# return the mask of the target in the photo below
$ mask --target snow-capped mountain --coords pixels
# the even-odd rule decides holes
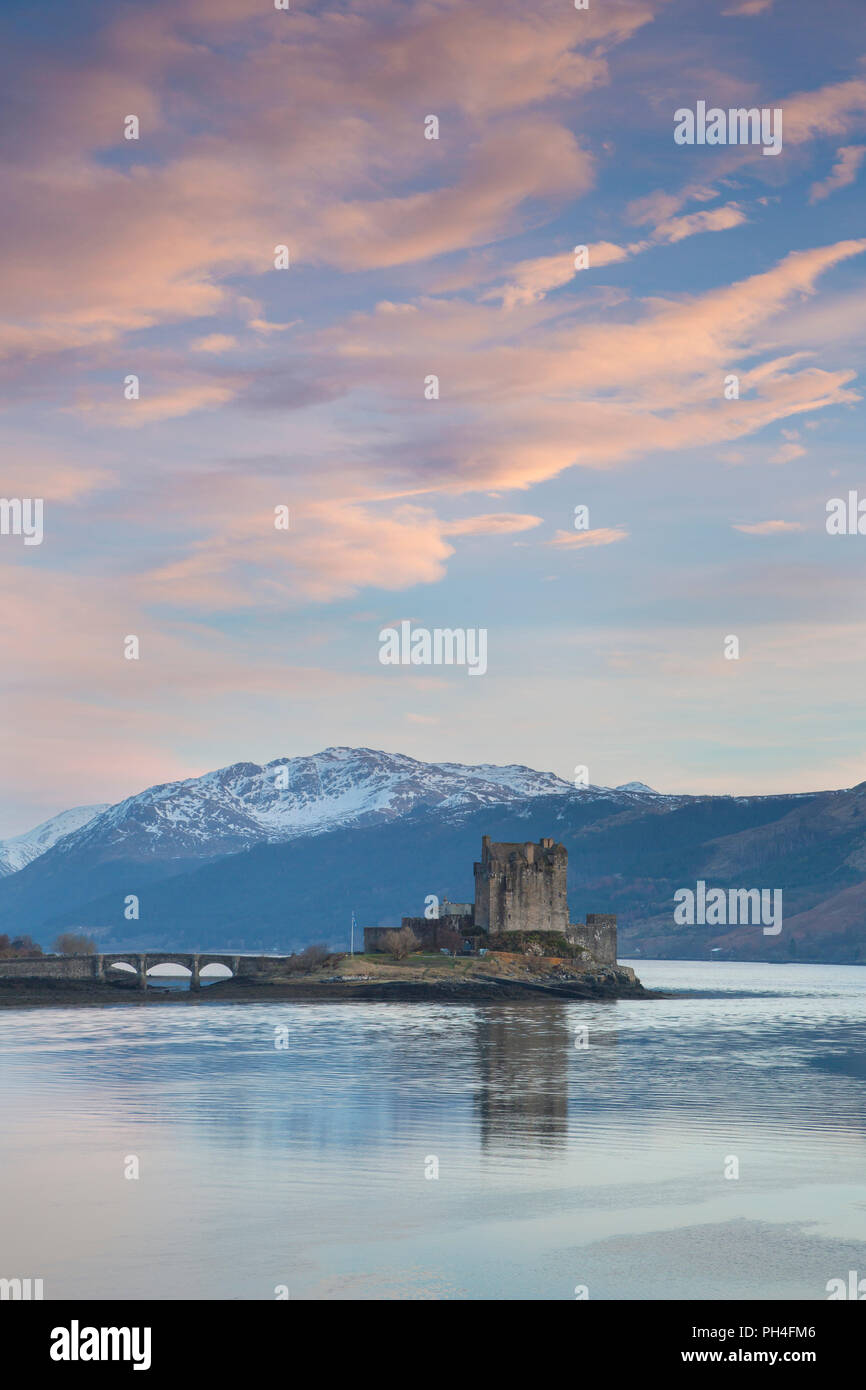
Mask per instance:
[[[428,764],[406,756],[365,749],[335,747],[311,756],[276,759],[266,764],[240,763],[180,782],[155,786],[102,811],[62,846],[64,852],[98,850],[103,856],[134,852],[137,857],[210,857],[231,853],[258,843],[284,841],[344,828],[389,821],[434,808],[446,813],[518,802],[542,796],[576,794],[573,786],[555,775],[520,766]]]
[[[77,830],[107,809],[109,805],[104,804],[76,807],[62,812],[21,835],[0,841],[0,877],[16,872],[48,850],[63,837]]]
[[[340,829],[383,823],[428,810],[457,815],[488,806],[524,803],[540,797],[610,798],[636,805],[660,796],[639,782],[618,789],[574,786],[558,776],[519,765],[426,763],[407,756],[363,748],[333,747],[314,755],[275,759],[266,764],[239,763],[183,781],[153,786],[115,805],[76,808],[15,839],[0,842],[0,874],[21,869],[64,837],[59,853],[88,853],[102,860],[130,856],[136,859],[216,858],[265,842],[281,842]]]

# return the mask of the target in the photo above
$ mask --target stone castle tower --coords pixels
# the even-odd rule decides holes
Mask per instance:
[[[567,871],[567,850],[549,838],[534,842],[492,842],[489,836],[483,836],[481,861],[474,864],[475,886],[475,927],[495,936],[512,931],[550,931],[565,935],[570,930],[566,887]]]
[[[456,935],[463,934],[468,948],[478,947],[485,937],[502,937],[510,933],[558,933],[574,945],[582,946],[594,961],[617,964],[617,917],[612,914],[587,914],[586,923],[570,923],[566,889],[568,850],[549,837],[536,842],[494,842],[487,836],[482,837],[482,859],[474,864],[475,903],[451,903],[444,897],[435,917],[403,917],[402,925],[411,929],[425,949],[440,949]],[[386,927],[364,928],[365,951],[382,950],[381,941],[391,929]]]
[[[567,897],[568,849],[548,837],[537,842],[494,842],[483,836],[481,861],[474,864],[475,885],[474,928],[495,937],[512,932],[547,932],[561,934],[574,944],[582,946],[598,961],[615,964],[617,960],[617,919],[615,914],[587,914],[586,923],[570,923]]]

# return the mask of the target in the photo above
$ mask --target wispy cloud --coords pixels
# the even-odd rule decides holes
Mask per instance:
[[[590,548],[609,545],[628,538],[628,532],[623,526],[614,528],[599,528],[582,531],[557,531],[552,539],[547,542],[548,546],[573,549]]]
[[[538,630],[516,630],[546,552],[612,547],[589,566],[557,563],[562,588],[610,574],[592,617],[616,636],[598,686],[594,737],[633,726],[622,683],[659,670],[653,729],[667,726],[671,668],[685,699],[698,699],[696,758],[715,745],[719,691],[672,651],[671,631],[690,631],[699,603],[705,638],[724,597],[739,614],[781,613],[794,629],[840,579],[833,547],[807,572],[799,555],[820,528],[820,484],[856,472],[863,304],[857,260],[866,248],[850,197],[833,202],[834,229],[822,236],[808,207],[854,183],[866,150],[866,81],[850,23],[817,7],[793,30],[786,6],[728,0],[722,12],[697,0],[609,0],[580,12],[561,0],[414,0],[268,10],[260,0],[160,0],[131,8],[93,0],[85,19],[69,9],[67,43],[43,43],[28,24],[12,23],[0,129],[5,204],[0,226],[0,426],[4,495],[45,497],[45,545],[24,550],[13,535],[0,538],[2,575],[17,598],[3,624],[7,747],[17,796],[62,764],[69,774],[54,800],[99,800],[149,780],[202,769],[202,709],[220,745],[244,727],[283,733],[288,703],[304,729],[335,713],[367,743],[397,727],[477,742],[491,728],[513,758],[528,691],[558,695],[546,658],[574,638],[573,618],[549,605],[548,649],[537,652]],[[443,701],[441,680],[383,699],[365,633],[401,594],[454,615],[477,603],[496,634],[498,670],[516,666],[512,693],[483,720]],[[784,107],[784,155],[766,161],[758,148],[678,149],[671,138],[671,112],[703,92],[713,101]],[[637,604],[665,615],[649,657],[624,630]],[[800,519],[731,522],[749,537],[788,536],[786,545],[742,543],[718,517],[738,517],[746,481],[751,515]],[[569,531],[575,502],[622,524]],[[141,666],[121,661],[118,640],[129,631],[146,638]],[[563,674],[558,734],[572,717],[573,670]],[[123,756],[131,697],[140,715],[136,756]],[[123,140],[126,113],[138,114],[140,140]],[[814,72],[811,86],[792,92],[789,72]],[[290,247],[291,269],[275,269],[275,247]],[[129,373],[140,377],[139,399],[123,398]],[[99,769],[100,788],[77,787],[90,767]],[[274,527],[276,506],[291,510],[288,530]],[[665,757],[675,757],[682,725],[667,737]],[[577,245],[589,247],[588,270],[574,266]],[[424,138],[433,112],[439,139]]]
[[[752,17],[769,12],[775,0],[739,0],[736,4],[722,11],[724,16],[741,16]]]
[[[496,535],[516,533],[535,528],[542,523],[542,518],[534,515],[509,513],[494,513],[464,518],[456,521],[443,523],[441,527],[442,534],[451,536],[472,535]]]
[[[810,193],[810,201],[814,203],[851,184],[855,181],[866,152],[866,146],[843,146],[837,152],[837,160],[826,179],[813,184]]]
[[[734,523],[732,528],[746,534],[763,536],[774,535],[789,532],[799,532],[806,528],[800,523],[779,520],[769,520],[764,522],[752,523]]]

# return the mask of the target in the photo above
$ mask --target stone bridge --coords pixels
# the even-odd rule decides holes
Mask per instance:
[[[265,983],[285,978],[288,956],[255,956],[226,953],[192,953],[163,951],[137,952],[121,951],[112,953],[93,953],[62,956],[47,955],[39,957],[0,959],[0,978],[92,980],[103,982],[125,976],[132,970],[137,975],[140,988],[147,989],[149,971],[158,965],[171,964],[183,967],[191,974],[190,989],[201,989],[201,971],[208,965],[224,965],[234,977],[254,983]],[[118,966],[127,968],[119,971]]]

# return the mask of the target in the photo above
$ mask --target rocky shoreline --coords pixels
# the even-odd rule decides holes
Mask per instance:
[[[457,977],[411,978],[412,971],[394,968],[388,974],[344,975],[325,974],[260,984],[230,979],[209,984],[199,991],[164,988],[154,981],[144,990],[131,983],[99,982],[91,980],[0,979],[0,1008],[132,1006],[144,1007],[170,1005],[180,1007],[218,1004],[347,1002],[448,1003],[469,1004],[508,1001],[539,1003],[548,1000],[614,1000],[622,998],[650,999],[664,997],[657,992],[646,990],[629,967],[599,967],[597,971],[570,972],[559,969],[540,977],[536,972],[530,977],[473,973]]]

